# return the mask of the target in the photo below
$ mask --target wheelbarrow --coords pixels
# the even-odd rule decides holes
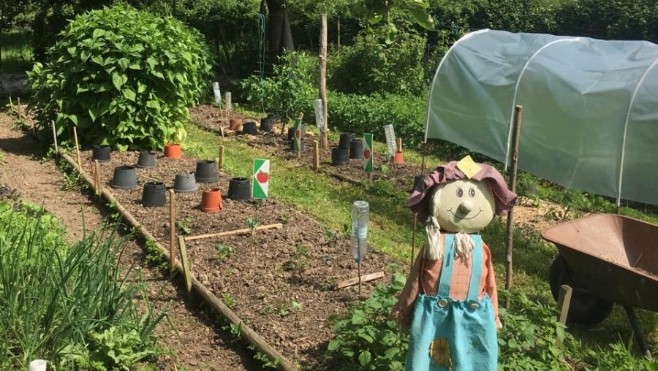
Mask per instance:
[[[574,323],[593,324],[601,322],[611,313],[613,302],[624,306],[642,353],[650,358],[650,352],[638,324],[633,307],[658,312],[658,226],[625,216],[609,214],[596,214],[562,223],[544,230],[541,234],[544,239],[556,245],[559,254],[552,263],[549,276],[552,295],[557,299],[561,285],[572,286],[573,291],[567,319]]]

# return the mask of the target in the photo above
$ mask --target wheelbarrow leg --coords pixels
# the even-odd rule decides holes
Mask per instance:
[[[651,359],[652,357],[648,347],[647,343],[639,326],[633,307],[624,305],[624,307],[635,335],[636,339],[642,353],[647,359]]]

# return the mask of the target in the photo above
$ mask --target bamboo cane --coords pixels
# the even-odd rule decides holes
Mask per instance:
[[[516,186],[516,179],[518,168],[518,162],[519,142],[523,108],[519,105],[515,106],[512,139],[511,167],[509,183],[509,187],[512,192],[515,192]],[[507,245],[506,268],[506,290],[511,290],[513,282],[513,208],[508,211],[507,220]],[[509,308],[510,304],[510,298],[508,297],[506,301],[506,308]]]

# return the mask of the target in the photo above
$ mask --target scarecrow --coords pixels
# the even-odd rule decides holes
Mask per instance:
[[[508,189],[503,178],[496,169],[488,165],[475,163],[469,156],[459,162],[455,161],[438,167],[425,176],[414,188],[406,204],[421,220],[426,220],[426,241],[414,264],[398,302],[392,309],[392,316],[402,328],[409,328],[410,336],[409,351],[407,355],[406,370],[472,370],[483,371],[496,370],[498,353],[497,342],[497,330],[502,327],[498,315],[498,299],[490,249],[482,240],[478,232],[488,225],[495,215],[511,209],[517,196]]]

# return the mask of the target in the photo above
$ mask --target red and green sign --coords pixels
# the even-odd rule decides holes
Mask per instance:
[[[257,199],[267,199],[268,197],[269,186],[270,170],[270,160],[260,159],[255,159],[253,166],[252,193],[252,198]]]
[[[364,133],[363,140],[363,156],[364,160],[363,167],[365,172],[369,173],[373,173],[373,134]]]
[[[302,119],[300,118],[295,122],[294,129],[294,133],[293,144],[294,142],[293,148],[294,152],[300,152],[301,150],[302,131],[303,129]]]

